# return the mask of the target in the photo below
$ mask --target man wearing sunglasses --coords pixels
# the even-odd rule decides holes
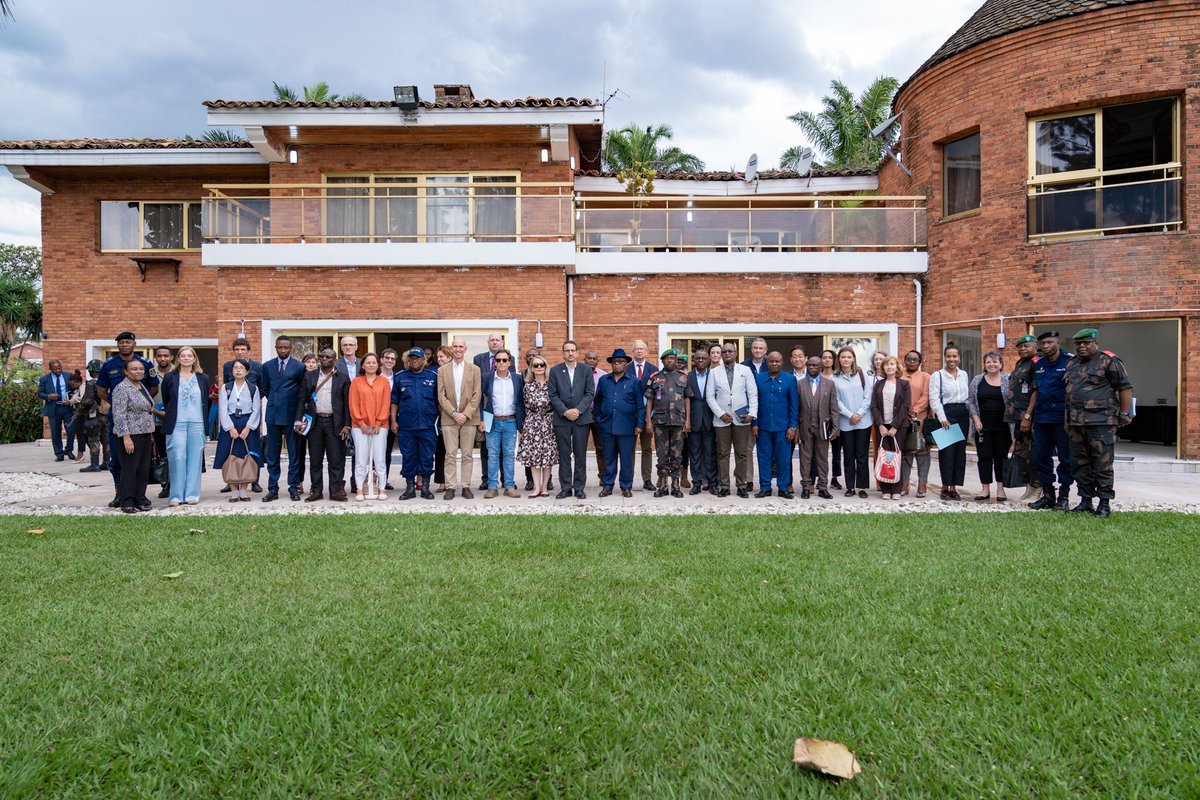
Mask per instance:
[[[484,498],[490,499],[498,496],[502,480],[505,497],[518,498],[519,494],[516,488],[514,470],[517,436],[524,423],[523,378],[511,369],[513,360],[511,352],[503,348],[489,354],[495,371],[482,374],[481,411],[483,418],[477,427],[486,434],[486,462],[487,488]]]

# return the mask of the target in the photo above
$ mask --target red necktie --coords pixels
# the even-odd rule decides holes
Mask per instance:
[[[639,364],[637,368],[637,375],[639,382],[642,378],[642,373],[643,367]]]

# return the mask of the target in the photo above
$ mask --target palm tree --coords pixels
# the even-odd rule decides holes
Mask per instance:
[[[694,155],[686,152],[675,146],[663,147],[660,142],[674,138],[672,128],[668,125],[662,124],[643,127],[629,123],[624,129],[606,132],[603,146],[602,161],[604,168],[611,171],[631,170],[638,164],[653,168],[658,173],[683,172],[697,172],[704,170],[704,162]]]
[[[883,156],[884,150],[894,144],[898,136],[898,129],[894,126],[880,138],[871,138],[870,131],[889,118],[891,101],[899,85],[898,79],[888,76],[880,76],[857,99],[846,85],[837,80],[831,82],[832,96],[825,96],[822,101],[823,107],[820,112],[801,111],[788,118],[798,124],[822,159],[813,166],[824,168],[858,168],[873,167]],[[800,160],[800,153],[804,148],[798,146],[787,149],[781,156],[781,169],[794,169]]]
[[[40,335],[42,312],[41,304],[35,288],[29,283],[7,274],[0,274],[0,348],[6,361],[12,347],[19,343],[19,337],[23,334],[27,336]]]
[[[304,86],[302,90],[304,102],[340,102],[358,103],[367,101],[365,95],[358,92],[343,96],[331,92],[328,82],[320,81],[311,86]],[[288,86],[273,82],[273,88],[276,101],[295,102],[301,99],[294,90]]]
[[[0,20],[9,19],[14,19],[14,16],[12,12],[12,0],[0,0]]]

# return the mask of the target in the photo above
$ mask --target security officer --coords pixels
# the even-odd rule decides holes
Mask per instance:
[[[1041,498],[1029,504],[1031,509],[1052,509],[1066,511],[1069,507],[1069,490],[1072,480],[1068,438],[1064,423],[1064,385],[1063,380],[1070,357],[1060,350],[1059,332],[1051,330],[1038,335],[1042,353],[1034,367],[1034,385],[1028,408],[1022,417],[1023,421],[1031,422],[1033,431],[1033,453],[1043,494]],[[1056,497],[1054,485],[1055,474],[1053,460],[1056,452],[1058,457],[1057,475],[1059,480],[1059,489]]]
[[[681,455],[681,476],[680,481],[682,489],[691,489],[691,483],[688,478],[689,470],[689,448],[690,434],[684,436],[684,440]],[[680,373],[687,377],[689,366],[689,359],[686,353],[678,353],[677,360],[677,367]]]
[[[116,487],[120,484],[121,470],[117,454],[117,447],[125,448],[123,443],[118,443],[112,433],[112,421],[110,399],[111,392],[124,378],[125,364],[131,360],[136,359],[142,362],[144,369],[142,384],[152,395],[155,391],[160,380],[151,361],[140,355],[133,353],[136,346],[136,335],[132,332],[127,331],[116,335],[116,341],[118,353],[104,362],[96,379],[97,395],[103,406],[107,406],[109,469]],[[112,508],[118,508],[122,505],[118,495],[108,505]]]
[[[405,491],[399,496],[400,500],[413,499],[417,493],[415,482],[417,475],[422,476],[421,497],[428,500],[434,499],[431,484],[438,433],[437,371],[426,368],[426,357],[423,348],[414,347],[407,352],[407,369],[396,373],[393,380],[390,427],[396,434],[401,456],[401,473],[407,483]]]
[[[97,392],[98,417],[100,425],[98,437],[89,436],[89,449],[93,454],[91,466],[80,469],[82,471],[107,471],[110,457],[109,440],[109,416],[110,404],[106,402],[100,402]],[[89,378],[88,382],[95,390],[98,377],[103,367],[103,363],[98,359],[92,359],[87,363],[86,367]],[[102,455],[100,459],[96,459],[93,445],[102,449]]]
[[[690,432],[690,403],[691,391],[688,386],[686,374],[677,370],[677,351],[669,348],[660,355],[661,370],[647,379],[644,395],[646,399],[645,429],[653,432],[657,462],[658,482],[654,496],[661,497],[668,493],[667,479],[670,479],[670,495],[681,499],[684,495],[680,488],[680,474],[684,436]]]
[[[1108,517],[1111,513],[1109,502],[1114,496],[1114,460],[1117,427],[1131,423],[1132,386],[1121,360],[1112,354],[1098,351],[1098,330],[1086,327],[1073,335],[1076,356],[1070,359],[1063,379],[1065,390],[1065,418],[1070,445],[1071,461],[1081,498],[1071,512],[1090,512],[1099,517]],[[1093,510],[1092,498],[1099,498],[1098,506]]]
[[[1015,341],[1018,359],[1009,376],[1009,395],[1006,400],[1004,421],[1016,427],[1011,456],[1017,461],[1028,488],[1018,502],[1024,502],[1040,494],[1040,483],[1033,463],[1032,450],[1033,437],[1031,420],[1025,417],[1034,389],[1034,371],[1037,361],[1037,339],[1031,335],[1026,335]]]

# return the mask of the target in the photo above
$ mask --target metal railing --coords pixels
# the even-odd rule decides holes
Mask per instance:
[[[917,250],[926,248],[924,196],[894,196],[802,195],[716,198],[666,197],[650,196],[640,204],[628,197],[583,197],[576,200],[576,244],[581,252],[634,250],[700,252],[799,252],[819,250]]]
[[[573,184],[560,182],[528,182],[484,180],[420,184],[415,182],[378,180],[349,183],[205,185],[208,195],[202,202],[202,234],[205,241],[225,243],[420,243],[447,242],[550,242],[573,240]]]
[[[1163,178],[1097,185],[1094,180],[1083,186],[1039,187],[1038,193],[1030,195],[1027,200],[1028,237],[1049,239],[1178,229],[1182,224],[1180,193],[1182,177],[1177,173]]]

